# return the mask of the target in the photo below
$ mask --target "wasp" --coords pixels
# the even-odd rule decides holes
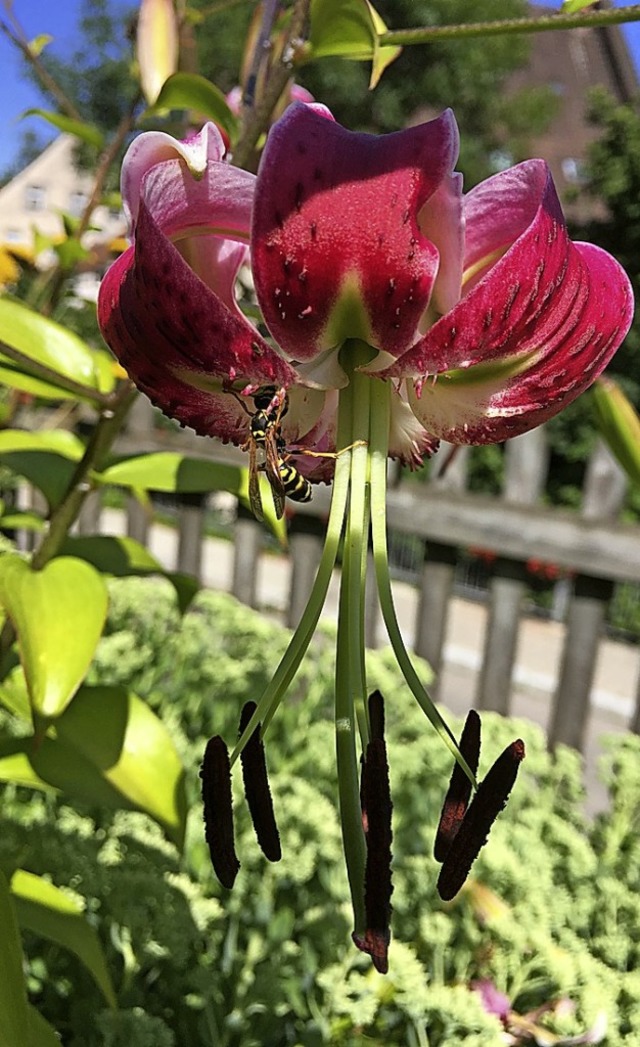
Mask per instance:
[[[285,390],[266,385],[252,394],[256,412],[250,412],[238,394],[234,394],[245,411],[250,416],[249,437],[241,449],[249,452],[249,500],[252,511],[259,522],[264,519],[259,480],[260,473],[264,472],[271,489],[277,519],[283,517],[286,497],[301,503],[310,502],[312,495],[312,488],[310,483],[291,462],[292,453],[282,435],[281,423],[288,410],[289,401]],[[305,449],[295,452],[315,457],[337,457],[338,452],[316,452]]]

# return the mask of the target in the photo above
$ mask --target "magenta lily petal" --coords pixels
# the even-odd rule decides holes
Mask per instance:
[[[419,216],[428,200],[451,178],[458,147],[457,128],[450,112],[428,123],[383,137],[351,133],[310,106],[292,105],[269,133],[258,176],[252,226],[252,262],[257,292],[269,330],[291,360],[308,361],[354,336],[397,357],[415,342],[439,272],[439,251],[420,229]],[[455,243],[455,230],[447,242]]]
[[[541,162],[533,161],[521,174],[534,176],[519,182],[527,191],[512,194],[515,204],[509,217],[497,220],[493,235],[483,207],[474,210],[480,217],[481,234],[470,238],[472,259],[478,264],[481,249],[501,255],[469,293],[408,352],[386,371],[386,375],[419,379],[408,395],[419,421],[434,434],[451,442],[474,443],[495,442],[522,433],[551,417],[578,396],[606,366],[626,334],[632,318],[633,302],[629,279],[615,260],[599,249],[569,241],[552,180]],[[531,222],[504,254],[504,238],[528,219],[526,198],[537,184],[539,202]]]
[[[226,150],[223,138],[215,124],[209,122],[195,135],[184,141],[177,140],[164,132],[146,132],[138,136],[129,147],[123,165],[121,177],[121,188],[123,203],[123,208],[133,234],[137,216],[142,184],[145,174],[156,165],[164,161],[177,158],[182,160],[190,172],[197,177],[205,172],[209,163],[214,163],[222,160]]]
[[[105,338],[125,368],[135,376],[136,384],[166,413],[204,435],[217,436],[226,441],[242,442],[247,432],[247,415],[234,397],[223,391],[223,383],[292,385],[297,375],[264,340],[252,326],[208,289],[158,227],[141,200],[135,244],[108,270],[100,290],[98,319]]]

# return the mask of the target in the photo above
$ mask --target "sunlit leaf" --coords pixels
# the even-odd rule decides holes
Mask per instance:
[[[560,10],[561,14],[572,14],[590,6],[594,6],[597,0],[564,0]]]
[[[44,33],[37,36],[29,42],[28,47],[32,55],[38,57],[50,42],[51,43],[55,38],[49,34]]]
[[[174,585],[181,613],[185,611],[201,587],[195,578],[176,572],[167,572],[156,558],[141,544],[132,538],[126,537],[97,535],[68,537],[61,550],[61,554],[74,556],[89,562],[102,573],[120,577],[136,575],[141,576],[156,574],[164,576]]]
[[[105,352],[91,348],[69,329],[32,310],[8,295],[0,298],[0,365],[12,367],[13,363],[2,356],[2,343],[18,351],[35,364],[41,364],[49,370],[72,380],[92,390],[108,393],[114,388],[115,380],[110,356]],[[20,362],[20,369],[27,370],[28,362]],[[55,385],[54,376],[45,380]]]
[[[84,445],[75,435],[65,430],[46,430],[33,432],[21,430],[8,429],[0,432],[0,463],[26,479],[41,491],[51,507],[55,507],[66,493],[78,462],[84,453]]]
[[[206,78],[198,74],[179,72],[168,78],[165,82],[154,105],[145,111],[139,119],[144,120],[153,115],[162,115],[174,110],[193,110],[203,117],[208,117],[226,131],[232,141],[237,137],[238,123],[236,117],[231,111],[222,92]]]
[[[245,506],[249,508],[248,473],[247,468],[195,458],[175,452],[157,452],[144,455],[127,458],[94,475],[94,479],[101,483],[127,487],[135,491],[148,490],[176,493],[203,493],[215,490],[225,490],[237,496]],[[265,492],[264,507],[265,521],[282,545],[286,546],[286,526],[283,520],[277,520],[268,496],[268,487],[265,480],[262,487]]]
[[[5,675],[0,684],[0,702],[16,716],[26,721],[30,722],[32,718],[28,692],[23,670],[14,647],[5,660],[10,658],[10,665],[4,664]]]
[[[10,889],[13,896],[18,922],[21,927],[58,944],[74,953],[89,971],[111,1007],[116,1007],[116,999],[102,948],[96,932],[87,921],[79,904],[53,884],[41,877],[24,870],[17,869],[10,880]]]
[[[0,454],[13,451],[30,450],[53,451],[76,462],[80,460],[84,452],[84,446],[81,440],[74,434],[66,430],[45,430],[31,431],[16,429],[0,430]]]
[[[591,389],[596,410],[596,423],[601,435],[614,455],[633,483],[640,484],[640,417],[631,403],[616,382],[607,377],[599,378]]]
[[[66,707],[84,678],[96,648],[106,617],[108,596],[104,580],[96,570],[84,561],[68,557],[55,558],[40,571],[34,571],[26,561],[15,555],[5,554],[0,557],[0,600],[17,633],[20,654],[31,702],[35,712],[44,719],[59,716]]]
[[[102,149],[104,145],[104,135],[97,127],[61,114],[37,108],[29,108],[20,115],[21,120],[32,115],[40,117],[59,130],[78,138],[88,144],[94,146],[98,149]]]
[[[84,685],[55,724],[55,737],[48,735],[35,745],[33,738],[0,738],[0,781],[8,781],[46,791],[54,789],[74,799],[114,809],[120,808],[143,811],[159,823],[172,841],[179,847],[183,846],[186,818],[186,798],[183,768],[173,742],[163,723],[142,700],[122,687],[91,687]]]
[[[340,56],[357,60],[373,59],[375,51],[377,35],[369,4],[364,0],[312,0],[310,12],[310,26],[309,41],[313,58]]]
[[[28,1047],[28,1025],[26,989],[23,972],[23,961],[21,944],[15,910],[5,876],[0,871],[0,928],[2,928],[2,938],[0,948],[0,1047]]]
[[[28,530],[39,532],[45,529],[45,521],[43,517],[34,511],[23,511],[19,512],[11,512],[5,513],[0,516],[0,529],[7,531],[13,531],[17,529]]]
[[[375,9],[372,4],[368,2],[370,12],[376,34],[375,48],[369,87],[371,89],[375,88],[386,68],[398,57],[402,50],[400,47],[387,46],[379,45],[377,37],[388,31],[388,27],[380,15]]]

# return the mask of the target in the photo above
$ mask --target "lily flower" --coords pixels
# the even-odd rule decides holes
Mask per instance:
[[[247,448],[265,470],[281,504],[285,493],[306,501],[310,493],[298,474],[313,482],[333,480],[332,503],[319,573],[299,628],[231,756],[232,766],[259,724],[265,733],[315,631],[342,537],[342,575],[336,658],[335,716],[340,807],[357,939],[366,933],[365,884],[366,845],[360,803],[358,751],[366,754],[371,737],[366,684],[363,618],[366,552],[371,531],[379,600],[390,639],[409,688],[475,788],[475,776],[428,695],[404,647],[393,604],[386,546],[386,466],[389,455],[417,467],[443,437],[454,444],[498,442],[531,429],[561,410],[593,382],[608,363],[630,327],[633,304],[629,279],[614,259],[593,245],[570,242],[548,167],[537,159],[496,175],[463,196],[461,176],[456,171],[458,132],[452,112],[393,134],[378,136],[348,132],[321,104],[291,105],[268,134],[257,177],[229,164],[222,137],[212,124],[186,143],[154,131],[136,138],[123,162],[122,189],[134,242],[104,276],[97,311],[104,337],[137,385],[167,414],[200,433]],[[249,263],[264,328],[244,314],[236,297],[238,272]]]

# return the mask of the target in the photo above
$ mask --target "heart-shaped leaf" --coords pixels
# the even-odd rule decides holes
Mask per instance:
[[[36,714],[46,719],[59,716],[66,707],[83,680],[96,648],[106,617],[108,597],[104,580],[96,570],[82,560],[66,557],[56,558],[39,571],[34,571],[27,562],[12,554],[0,555],[0,600],[17,633],[21,660],[32,706]]]
[[[140,119],[143,120],[152,115],[166,113],[172,110],[194,110],[202,116],[210,118],[225,131],[233,142],[237,136],[238,121],[230,109],[223,93],[206,78],[198,74],[179,72],[169,77],[164,83],[154,104],[142,114]]]
[[[14,872],[10,884],[19,926],[67,948],[77,956],[89,971],[111,1007],[117,1006],[115,994],[100,941],[95,930],[87,921],[80,906],[59,888],[35,874],[19,869]]]

